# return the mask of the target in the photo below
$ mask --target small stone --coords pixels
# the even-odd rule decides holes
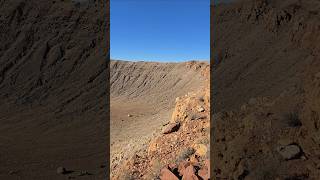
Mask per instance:
[[[17,171],[15,171],[11,170],[10,172],[9,170],[9,175],[17,174]]]
[[[168,125],[166,125],[168,126],[164,128],[163,133],[164,134],[168,134],[174,132],[178,130],[180,126],[180,123],[178,122],[176,123],[172,123]]]
[[[169,169],[165,168],[163,168],[160,173],[160,179],[163,180],[178,180],[178,179]]]
[[[157,148],[158,144],[155,142],[151,142],[148,149],[148,154],[150,157],[152,153],[156,151],[157,151],[158,147]]]
[[[206,110],[201,106],[197,108],[197,111],[200,112],[204,112]]]
[[[126,115],[129,117],[132,117],[132,115],[130,114]]]
[[[297,158],[301,155],[301,151],[299,146],[294,144],[292,144],[290,145],[277,147],[279,148],[277,149],[280,154],[285,160],[289,160]]]
[[[66,169],[63,167],[58,167],[57,170],[57,174],[65,174],[66,173]]]

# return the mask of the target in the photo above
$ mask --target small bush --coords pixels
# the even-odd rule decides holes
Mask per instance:
[[[195,150],[194,149],[189,147],[189,148],[186,149],[182,151],[176,160],[176,164],[177,163],[188,158],[193,154],[195,153]]]

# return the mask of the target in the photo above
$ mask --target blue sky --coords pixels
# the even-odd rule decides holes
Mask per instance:
[[[210,0],[110,0],[110,37],[111,59],[133,60],[156,61],[175,61],[198,60],[209,60],[210,54]]]

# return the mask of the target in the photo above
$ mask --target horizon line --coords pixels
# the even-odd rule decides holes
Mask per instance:
[[[152,59],[154,60],[137,59],[132,59],[116,58],[111,58],[110,56],[110,60],[128,61],[135,62],[168,62],[166,63],[175,62],[183,62],[198,61],[203,61],[210,62],[210,59],[195,59],[179,60],[156,60]]]

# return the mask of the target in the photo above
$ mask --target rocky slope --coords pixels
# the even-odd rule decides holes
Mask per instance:
[[[158,130],[152,138],[139,149],[133,153],[131,157],[121,163],[113,175],[112,179],[165,179],[172,178],[176,179],[184,177],[185,178],[194,176],[197,177],[201,176],[205,177],[209,175],[208,171],[209,161],[209,130],[210,126],[209,77],[209,64],[191,62],[193,63],[169,64],[162,64],[163,67],[175,70],[165,74],[165,78],[170,78],[165,80],[160,85],[158,81],[150,80],[158,84],[154,89],[148,89],[148,92],[156,91],[163,92],[159,98],[164,99],[169,98],[166,103],[170,102],[174,99],[176,99],[174,109],[170,117],[162,117],[162,124],[157,124]],[[166,91],[173,83],[175,87],[175,93]],[[200,77],[187,75],[193,71],[199,72]],[[185,68],[191,69],[189,72],[184,74],[187,78],[182,77]],[[172,81],[173,77],[180,77],[179,83],[175,83],[176,79]],[[191,83],[182,86],[184,91],[180,89],[181,84],[185,84],[184,81]],[[164,77],[160,71],[156,76]],[[147,68],[150,72],[155,71],[149,67]],[[142,93],[144,88],[140,88]],[[182,93],[187,93],[182,97]],[[142,96],[146,98],[147,94]],[[179,98],[176,94],[180,94]],[[155,78],[148,76],[151,79]],[[175,95],[177,98],[173,98]]]
[[[0,124],[0,139],[1,143],[0,150],[1,156],[0,179],[57,179],[66,177],[101,178],[106,176],[107,145],[108,139],[107,133],[108,95],[108,84],[107,61],[109,54],[109,7],[109,1],[67,1],[54,0],[50,1],[22,0],[11,1],[3,0],[0,3]],[[65,175],[57,174],[56,169],[60,166],[65,167]]]
[[[212,128],[213,136],[211,156],[214,163],[211,170],[214,179],[319,179],[319,133],[318,129],[319,111],[319,56],[320,18],[318,13],[320,9],[320,2],[315,0],[305,1],[291,0],[279,1],[257,0],[239,0],[229,4],[221,4],[212,8],[212,26],[217,27],[210,30],[215,34],[212,52],[216,55],[212,59],[215,63],[212,75],[213,99],[214,111]]]

